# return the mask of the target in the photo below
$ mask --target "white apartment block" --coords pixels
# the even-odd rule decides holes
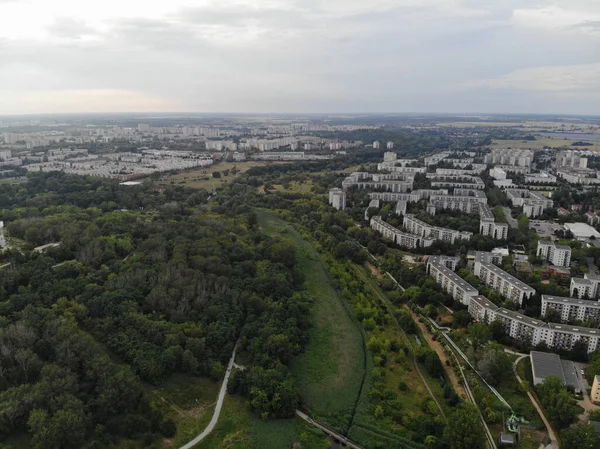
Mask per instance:
[[[380,147],[380,142],[378,141],[374,141],[372,145],[373,148],[375,149],[379,149]]]
[[[344,210],[346,206],[346,193],[341,189],[337,188],[329,189],[329,204],[333,206],[336,210]]]
[[[571,247],[563,245],[558,245],[551,241],[545,240],[538,241],[537,253],[537,257],[549,262],[556,266],[570,267],[571,258]]]
[[[491,263],[483,262],[476,258],[474,266],[474,274],[482,280],[485,284],[490,286],[505,298],[512,301],[520,306],[523,304],[524,300],[529,298],[536,293],[534,289],[528,285]]]
[[[496,165],[495,168],[505,171],[507,175],[510,173],[521,174],[525,174],[530,173],[532,167],[528,166],[506,165]]]
[[[591,185],[600,183],[600,179],[596,170],[590,169],[576,169],[568,167],[561,167],[563,168],[558,168],[556,172],[558,177],[562,179],[571,184]]]
[[[493,168],[489,170],[489,175],[493,178],[497,180],[506,180],[507,178],[507,172],[504,170],[500,168],[496,167]]]
[[[429,202],[437,208],[444,209],[459,210],[466,213],[477,213],[481,205],[487,204],[487,197],[482,191],[473,189],[455,189],[453,195],[445,194],[440,192],[431,194]]]
[[[387,223],[379,216],[373,216],[370,221],[370,225],[372,229],[380,233],[401,247],[410,248],[414,248],[427,247],[432,245],[433,241],[432,239],[428,239],[417,235],[407,233],[400,230]]]
[[[416,218],[413,214],[404,214],[403,226],[411,233],[430,239],[446,241],[453,244],[457,241],[462,240],[470,240],[472,236],[472,233],[463,231],[459,231],[430,225]]]
[[[365,172],[354,172],[342,182],[342,187],[345,191],[352,186],[356,186],[360,189],[376,189],[394,192],[406,192],[413,189],[414,174],[406,173],[372,174]]]
[[[553,201],[539,193],[530,191],[526,189],[505,189],[505,192],[509,200],[511,200],[513,207],[522,207],[523,213],[530,218],[535,218],[543,213],[544,209],[553,207]]]
[[[529,184],[553,184],[557,182],[557,177],[546,172],[541,172],[539,173],[532,173],[525,175],[525,182]]]
[[[450,175],[457,176],[461,176],[465,175],[470,176],[477,176],[482,172],[472,169],[449,168],[436,168],[436,174],[445,176]]]
[[[559,168],[564,167],[568,167],[578,169],[583,169],[587,168],[588,159],[575,152],[571,151],[561,151],[557,153],[556,162],[556,167]]]
[[[390,150],[394,148],[394,144],[393,141],[388,141],[386,145],[386,147],[389,151]]]
[[[600,302],[598,301],[548,295],[542,295],[541,310],[541,316],[545,317],[550,310],[555,310],[560,314],[561,322],[566,323],[576,321],[585,322],[591,320],[600,320]]]
[[[530,167],[533,161],[534,152],[532,150],[512,149],[493,149],[490,153],[485,156],[484,161],[487,164],[500,164],[512,166],[517,166]]]
[[[379,209],[380,207],[380,200],[376,199],[372,199],[369,203],[368,207],[365,209],[364,216],[365,220],[369,220],[368,213],[370,208],[375,208]]]
[[[436,173],[426,173],[427,178],[431,180],[431,186],[437,188],[448,188],[471,189],[485,190],[485,185],[482,179],[478,176],[460,175],[440,175]]]
[[[477,289],[469,284],[445,265],[441,263],[435,263],[438,261],[434,258],[430,258],[434,260],[428,260],[427,267],[427,274],[433,277],[436,282],[440,285],[445,292],[452,296],[455,300],[459,301],[463,304],[469,306],[471,298],[480,295]]]
[[[385,192],[373,192],[369,193],[369,199],[378,199],[383,201],[390,202],[404,201],[408,203],[414,202],[418,202],[420,200],[420,196],[416,192],[418,191],[414,191],[411,193],[407,193]]]
[[[495,218],[491,209],[487,204],[481,204],[479,208],[480,220],[480,233],[485,236],[489,236],[497,240],[506,240],[508,237],[508,225],[505,223],[496,223]]]
[[[441,152],[428,157],[424,157],[424,162],[425,166],[428,166],[437,164],[441,161],[448,157],[451,153],[449,152]]]
[[[482,296],[471,297],[468,311],[475,320],[490,323],[494,321],[499,321],[509,336],[515,339],[528,342],[534,346],[544,341],[551,348],[562,350],[571,350],[576,342],[581,340],[586,344],[588,353],[598,349],[600,340],[600,330],[555,323],[546,323],[503,308],[498,307]]]
[[[576,298],[583,299],[581,298],[597,299],[600,292],[600,276],[595,274],[589,273],[585,273],[583,278],[571,278],[570,289],[570,296]]]

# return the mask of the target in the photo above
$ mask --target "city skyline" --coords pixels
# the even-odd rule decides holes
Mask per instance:
[[[353,113],[474,113],[535,113],[600,115],[600,4],[592,0],[510,0],[506,1],[442,0],[311,1],[273,0],[202,2],[187,0],[153,2],[105,0],[88,2],[27,0],[0,0],[0,115],[49,113],[192,112],[233,113],[324,113],[334,111]]]

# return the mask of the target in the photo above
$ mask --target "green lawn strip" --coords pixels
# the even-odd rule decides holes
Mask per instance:
[[[305,288],[314,298],[312,326],[309,332],[308,344],[303,353],[292,363],[292,370],[300,386],[301,391],[302,407],[315,419],[345,432],[350,424],[359,396],[364,375],[365,354],[361,335],[357,325],[351,318],[347,306],[332,286],[329,275],[313,245],[304,239],[290,224],[263,210],[256,211],[260,226],[265,233],[291,240],[296,246],[296,254],[299,268],[305,276]]]
[[[328,447],[325,436],[323,432],[309,425],[298,418],[263,421],[259,419],[250,411],[245,399],[239,396],[232,396],[228,395],[225,399],[220,419],[214,430],[198,445],[198,449],[271,449],[290,448],[296,442],[302,442],[302,448],[313,449]]]

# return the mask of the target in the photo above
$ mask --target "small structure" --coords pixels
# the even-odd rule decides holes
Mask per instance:
[[[600,403],[600,376],[595,374],[594,379],[592,386],[590,398],[591,398],[592,402],[596,403]]]
[[[502,447],[514,446],[517,444],[516,435],[509,433],[501,432],[499,438],[499,446]]]
[[[558,354],[535,351],[531,351],[530,353],[534,386],[541,384],[549,377],[558,377],[565,386],[573,388],[576,393],[580,391],[580,385],[578,380],[574,363],[566,360],[562,360]]]
[[[600,236],[600,233],[586,223],[567,223],[563,226],[566,230],[571,231],[576,239],[581,240],[587,239],[593,237],[599,240]]]

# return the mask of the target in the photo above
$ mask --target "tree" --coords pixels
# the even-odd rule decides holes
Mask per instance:
[[[577,404],[559,378],[552,376],[546,378],[542,384],[537,386],[537,390],[541,400],[542,404],[548,413],[549,419],[560,429],[566,428],[575,421],[580,413],[581,409]]]
[[[488,325],[481,323],[473,323],[469,325],[468,330],[472,345],[474,350],[477,351],[480,347],[484,345],[492,339],[492,332]]]
[[[484,355],[477,365],[479,372],[490,384],[495,386],[499,384],[504,377],[512,375],[512,362],[500,344],[490,343],[485,349]]]
[[[597,449],[600,442],[600,437],[593,426],[588,424],[578,423],[580,424],[575,425],[568,429],[564,430],[561,434],[562,446],[566,448],[589,449]]]
[[[481,449],[485,447],[485,436],[477,409],[471,404],[463,403],[449,416],[449,422],[453,424],[445,427],[444,435],[451,445],[452,449]]]

